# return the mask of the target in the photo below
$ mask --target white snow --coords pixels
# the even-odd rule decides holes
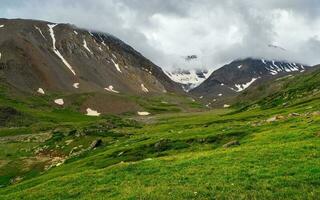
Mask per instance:
[[[102,46],[99,46],[99,50],[102,51],[104,50],[100,47]]]
[[[83,46],[89,53],[93,54],[93,52],[88,48],[86,40],[84,38],[83,42]]]
[[[213,71],[214,70],[209,70],[207,73],[203,71],[202,74],[203,72],[204,77],[200,77],[197,75],[197,71],[199,70],[192,70],[188,71],[180,70],[179,69],[177,70],[172,72],[164,71],[165,73],[169,78],[175,82],[185,84],[183,85],[188,85],[189,87],[185,89],[186,92],[198,86],[199,85],[209,77]]]
[[[141,84],[141,87],[142,91],[147,93],[148,92],[150,91],[143,85],[145,84]]]
[[[141,116],[146,116],[151,114],[149,112],[141,111],[142,112],[138,111],[137,114]]]
[[[261,77],[257,77],[259,78],[252,78],[252,80],[246,83],[242,84],[235,84],[235,87],[238,89],[235,91],[240,92],[246,89],[247,88],[258,79]]]
[[[118,58],[112,53],[112,56],[116,59]]]
[[[199,99],[203,99],[203,96],[200,96]]]
[[[94,36],[89,30],[88,32],[93,38]]]
[[[224,83],[219,84],[222,86],[224,86]]]
[[[221,97],[222,95],[224,95],[220,93],[220,94],[217,95]]]
[[[3,28],[4,26],[5,25],[0,25],[0,28]]]
[[[99,116],[102,114],[96,111],[91,109],[92,108],[88,108],[86,109],[87,113],[86,115],[89,116]]]
[[[40,88],[36,91],[41,94],[45,94],[44,90],[41,88]]]
[[[243,65],[240,65],[236,68],[240,69],[242,66]]]
[[[72,67],[64,58],[56,47],[55,45],[56,41],[53,28],[58,25],[56,24],[48,24],[50,34],[52,39],[53,45],[53,50],[54,52],[62,61],[69,69],[75,76],[76,74]]]
[[[214,99],[211,101],[215,102],[218,100]]]
[[[74,30],[73,32],[77,35],[78,35],[78,32]]]
[[[0,61],[2,57],[2,56],[1,52],[0,55]]]
[[[267,65],[266,61],[263,59],[260,60],[264,63],[263,64]]]
[[[43,34],[40,28],[36,26],[34,26],[36,30],[38,30],[42,37],[46,40],[48,40],[46,38]]]
[[[273,66],[276,67],[277,71],[281,71],[281,69],[279,68],[280,67],[276,65],[275,62],[276,61],[272,61]]]
[[[119,91],[113,89],[115,88],[111,85],[110,84],[107,88],[103,88],[106,90],[110,92],[119,93]]]
[[[119,64],[117,64],[112,58],[111,61],[112,61],[114,65],[118,72],[119,71],[121,73],[122,73],[121,68],[120,70]]]
[[[79,87],[79,83],[75,83],[74,82],[73,87],[78,89]]]
[[[57,99],[53,101],[55,102],[55,103],[59,105],[64,105],[64,100],[62,99]]]
[[[225,105],[222,107],[227,108],[229,108],[231,106],[227,104],[223,104]]]

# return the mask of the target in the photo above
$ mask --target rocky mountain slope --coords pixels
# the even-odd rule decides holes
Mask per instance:
[[[310,68],[309,66],[305,66],[301,64],[277,61],[258,59],[246,58],[248,59],[238,60],[234,61],[220,68],[212,73],[209,78],[197,87],[191,90],[190,93],[194,95],[199,97],[203,97],[212,99],[216,101],[227,98],[237,96],[240,92],[244,91],[249,87],[271,79],[277,78],[291,74],[300,73],[304,72]]]
[[[1,55],[0,62],[0,77],[14,87],[18,89],[32,93],[63,92],[73,93],[99,91],[103,91],[111,93],[122,93],[138,95],[143,95],[149,93],[181,92],[181,87],[177,84],[169,79],[159,67],[155,65],[132,48],[120,40],[110,35],[96,32],[92,32],[67,24],[54,24],[49,22],[28,20],[14,20],[0,19],[0,51]]]

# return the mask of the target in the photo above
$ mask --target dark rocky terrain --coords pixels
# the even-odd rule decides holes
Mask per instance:
[[[308,66],[305,66],[301,64],[268,60],[247,58],[242,60],[235,60],[229,64],[225,65],[212,73],[202,84],[195,88],[190,91],[191,94],[197,97],[201,97],[209,99],[218,102],[219,100],[234,97],[240,93],[244,91],[251,86],[260,84],[266,81],[293,74],[305,72],[307,70],[312,69]]]
[[[40,88],[40,93],[55,92],[62,92],[73,93],[99,91],[140,95],[144,95],[150,93],[182,92],[181,87],[167,77],[161,69],[132,48],[120,40],[108,34],[92,32],[67,24],[54,24],[49,22],[17,19],[13,20],[0,19],[0,24],[4,26],[0,30],[0,50],[1,54],[0,63],[0,76],[2,80],[7,82],[12,86],[20,90],[26,91],[30,93],[36,93]]]

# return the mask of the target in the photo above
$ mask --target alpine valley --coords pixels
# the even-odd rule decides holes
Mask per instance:
[[[310,66],[298,62],[253,57],[237,59],[215,70],[211,66],[187,68],[182,65],[171,70],[161,68],[132,47],[111,34],[79,28],[74,25],[22,19],[0,19],[0,199],[191,199],[320,199],[320,66]],[[185,57],[185,62],[192,63],[198,56],[193,55]]]

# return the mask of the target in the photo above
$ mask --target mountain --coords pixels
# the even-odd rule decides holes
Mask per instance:
[[[40,87],[43,91],[76,93],[81,92],[104,91],[109,92],[135,94],[139,95],[147,93],[151,93],[180,92],[180,86],[169,79],[160,68],[147,59],[131,47],[115,37],[105,33],[93,32],[67,24],[54,24],[49,22],[28,20],[14,20],[0,19],[0,31],[1,73],[0,77],[5,80],[11,85],[21,90],[31,92],[36,92]]]
[[[250,86],[258,84],[267,80],[277,78],[291,74],[301,73],[311,68],[309,66],[305,66],[301,64],[288,62],[259,59],[247,58],[248,59],[236,60],[229,64],[225,65],[212,73],[205,81],[195,88],[190,91],[191,94],[199,97],[202,96],[206,98],[212,98],[216,101],[227,98],[231,97],[236,96],[241,92],[245,90]]]
[[[166,71],[165,72],[169,78],[175,82],[182,84],[183,89],[188,92],[189,91],[199,85],[209,77],[212,72],[213,71],[208,70],[198,69],[190,70],[176,69],[170,72]]]
[[[320,89],[320,65],[311,67],[305,73],[290,74],[286,76],[275,79],[268,80],[258,85],[248,88],[247,92],[242,93],[233,100],[233,104],[237,107],[244,109],[254,108],[259,107],[264,109],[279,106],[287,107],[298,103],[296,102],[310,101],[318,98],[319,93]]]

